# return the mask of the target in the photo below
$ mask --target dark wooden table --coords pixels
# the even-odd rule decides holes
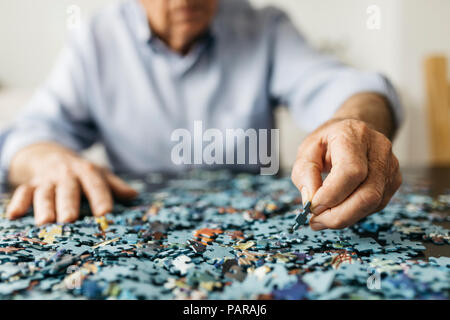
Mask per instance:
[[[402,171],[404,182],[413,184],[418,183],[422,184],[423,183],[429,186],[429,194],[432,196],[436,196],[447,193],[450,188],[450,167],[431,167],[427,168],[421,167],[411,167],[407,168],[403,168]],[[447,246],[442,246],[427,242],[423,242],[426,249],[424,253],[425,257],[438,257],[443,256],[450,257],[450,251]],[[450,224],[449,220],[444,222],[433,222],[450,230]],[[450,209],[445,213],[450,216]]]

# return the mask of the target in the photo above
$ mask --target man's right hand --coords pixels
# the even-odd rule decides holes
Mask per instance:
[[[101,216],[111,211],[113,207],[113,196],[125,200],[132,199],[137,195],[137,191],[132,188],[124,181],[104,168],[98,166],[80,157],[68,149],[53,143],[38,143],[25,148],[18,152],[13,159],[10,166],[9,179],[12,184],[17,186],[7,209],[7,217],[12,220],[23,216],[32,204],[34,209],[35,223],[39,225],[56,222],[66,223],[75,221],[79,215],[81,192],[85,194],[89,202],[90,208],[95,216]]]

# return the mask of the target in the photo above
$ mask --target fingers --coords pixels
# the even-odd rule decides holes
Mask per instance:
[[[336,206],[343,202],[367,177],[368,172],[367,153],[367,144],[354,143],[358,141],[355,141],[340,137],[330,142],[329,147],[330,160],[332,164],[331,169],[329,174],[315,194],[312,200],[312,210],[313,214],[318,215],[328,209]]]
[[[398,159],[394,156],[393,157],[394,166],[393,170],[393,174],[388,176],[388,182],[386,185],[386,189],[384,194],[383,199],[380,205],[375,211],[379,211],[383,209],[388,204],[390,200],[401,185],[402,183],[402,177],[401,173],[399,169]]]
[[[106,170],[105,169],[104,174],[105,178],[111,189],[111,190],[116,197],[120,199],[126,200],[130,200],[134,198],[138,195],[138,192],[130,186],[123,180],[115,175]]]
[[[366,181],[352,194],[343,202],[336,206],[326,210],[319,215],[313,215],[310,221],[310,225],[313,230],[321,230],[326,228],[335,229],[341,229],[350,226],[366,216],[376,211],[383,199],[384,193],[383,191],[384,187],[383,177],[375,172],[370,172]]]
[[[96,166],[90,163],[82,163],[76,167],[77,176],[81,184],[83,190],[89,202],[92,211],[95,216],[101,216],[107,213],[112,211],[113,205],[113,200],[109,186],[104,177],[96,167]]]
[[[391,143],[384,143],[386,138],[380,135],[376,135],[373,140],[375,147],[368,150],[368,175],[366,180],[344,201],[338,205],[330,208],[324,211],[319,215],[314,215],[309,222],[313,230],[321,230],[326,228],[335,229],[341,229],[352,225],[368,215],[378,211],[385,207],[402,182],[398,161],[392,153],[391,147]]]
[[[34,193],[34,199],[33,206],[34,208],[35,222],[37,225],[41,225],[54,222],[56,218],[55,205],[55,192],[54,185],[49,183],[45,183],[38,186]]]
[[[80,203],[80,187],[76,177],[68,176],[59,182],[56,188],[56,205],[57,221],[61,223],[66,223],[73,222],[77,219],[79,215]]]
[[[311,200],[313,196],[322,184],[322,179],[321,175],[323,168],[323,161],[322,163],[324,149],[319,142],[310,142],[306,141],[299,149],[296,162],[294,164],[292,171],[291,180],[301,193],[303,204]]]
[[[119,199],[132,199],[137,195],[137,191],[132,188],[124,181],[106,170],[99,168],[87,161],[72,156],[60,158],[58,162],[49,165],[46,170],[41,170],[39,174],[34,177],[30,183],[21,185],[15,190],[7,210],[7,217],[12,220],[24,215],[33,203],[35,219],[37,225],[56,222],[63,223],[73,222],[78,218],[80,209],[81,191],[85,193],[94,216],[100,216],[112,211],[113,205],[112,191]]]
[[[27,211],[31,205],[33,200],[33,195],[34,189],[31,185],[27,184],[23,184],[18,187],[15,191],[11,200],[8,206],[6,215],[8,219],[16,219],[23,216]]]

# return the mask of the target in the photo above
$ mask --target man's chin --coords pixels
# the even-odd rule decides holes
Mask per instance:
[[[188,24],[181,26],[177,27],[177,30],[173,30],[174,32],[172,33],[179,35],[177,43],[188,43],[193,41],[201,36],[205,33],[207,29],[203,26],[197,25],[196,26],[189,24]]]
[[[197,20],[194,20],[190,21],[186,21],[179,23],[177,23],[176,29],[174,33],[181,35],[186,38],[191,38],[189,37],[195,38],[205,32],[208,26],[204,24],[204,23]]]

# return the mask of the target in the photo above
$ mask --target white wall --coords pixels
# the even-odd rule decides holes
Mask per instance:
[[[395,150],[403,165],[424,164],[428,161],[427,134],[424,109],[425,97],[422,78],[422,59],[427,53],[442,52],[450,57],[450,1],[445,0],[251,0],[257,6],[272,4],[285,8],[299,27],[315,46],[333,51],[345,61],[359,68],[380,71],[389,76],[401,93],[407,112],[407,119],[396,141]],[[9,90],[6,99],[2,99],[6,92],[0,90],[0,126],[16,112],[33,88],[44,80],[63,42],[66,33],[67,7],[72,4],[80,5],[84,17],[111,0],[0,0],[0,83],[9,88],[14,88],[13,95]],[[285,156],[284,163],[290,164],[295,154],[296,145],[301,141],[303,133],[294,126],[286,112],[281,111],[282,127],[282,150]],[[365,26],[369,15],[365,12],[369,5],[376,5],[382,10],[381,30],[370,30]]]
[[[0,0],[0,83],[10,86],[25,88],[35,87],[44,79],[52,65],[62,45],[67,32],[66,23],[68,16],[66,10],[72,3],[80,6],[86,15],[112,0],[4,0]]]

